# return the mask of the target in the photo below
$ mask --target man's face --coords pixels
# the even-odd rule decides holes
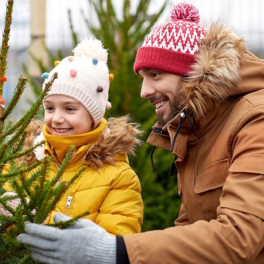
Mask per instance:
[[[155,111],[157,115],[157,124],[162,127],[163,126],[180,112],[180,103],[181,101],[179,91],[181,90],[181,86],[182,76],[165,72],[158,70],[144,69],[140,69],[139,73],[143,80],[140,97],[148,99],[150,103],[156,107]]]

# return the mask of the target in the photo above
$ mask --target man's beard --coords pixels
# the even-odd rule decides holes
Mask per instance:
[[[168,100],[168,102],[170,106],[170,110],[171,110],[169,114],[165,115],[161,114],[157,114],[157,125],[161,127],[165,126],[168,122],[176,116],[181,110],[180,104],[177,99],[176,101],[175,99],[175,104]]]

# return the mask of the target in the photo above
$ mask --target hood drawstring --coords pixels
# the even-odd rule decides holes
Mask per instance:
[[[176,141],[177,136],[179,132],[181,125],[183,119],[187,117],[186,116],[185,111],[183,111],[180,116],[180,118],[178,126],[176,130],[176,132],[173,139],[170,151],[172,152]],[[171,168],[169,174],[171,176],[173,176],[175,173],[175,171],[177,176],[177,169],[175,165],[175,161],[177,160],[177,156],[175,156],[174,160],[171,166]]]
[[[172,152],[176,141],[177,136],[179,132],[181,125],[183,119],[186,118],[186,115],[184,110],[180,115],[180,118],[178,126],[174,137],[172,143],[170,151]]]
[[[193,132],[194,129],[195,131],[196,125],[196,121],[191,111],[189,111],[189,115],[186,115],[185,110],[182,113],[181,111],[179,123],[174,136],[171,147],[170,151],[172,152],[176,141],[177,136],[179,132],[183,119],[185,119],[186,118]],[[175,156],[174,160],[171,167],[169,175],[173,176],[175,173],[176,172],[177,174],[177,169],[175,165],[175,161],[177,160],[177,156]],[[153,159],[153,155],[156,148],[156,146],[154,146],[151,152],[151,160],[153,172],[155,172],[155,168]],[[167,134],[166,132],[159,128],[153,128],[153,132],[154,132],[162,134]],[[191,120],[190,118],[191,116]]]
[[[170,151],[172,152],[176,141],[177,136],[179,132],[181,124],[183,119],[186,118],[193,132],[195,130],[196,126],[196,121],[191,111],[189,111],[189,116],[185,114],[185,111],[183,111],[180,116],[180,118],[178,126],[174,137],[173,140]],[[175,156],[173,163],[172,163],[169,175],[173,176],[175,173],[175,171],[177,176],[177,169],[175,165],[175,161],[177,160],[177,156]],[[191,116],[192,120],[190,118]]]

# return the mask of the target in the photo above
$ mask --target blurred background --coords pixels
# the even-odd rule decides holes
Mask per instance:
[[[133,120],[141,124],[141,128],[145,131],[143,139],[145,141],[155,121],[156,116],[153,107],[139,97],[141,81],[133,72],[133,64],[137,48],[141,45],[145,36],[155,24],[170,19],[170,8],[174,5],[183,1],[176,0],[69,0],[14,0],[13,20],[11,33],[7,75],[8,81],[4,87],[4,97],[7,104],[13,96],[13,92],[20,74],[26,75],[28,79],[28,84],[19,104],[11,116],[14,120],[22,116],[39,93],[42,85],[41,74],[53,68],[53,62],[69,55],[78,41],[87,36],[94,36],[100,39],[109,51],[108,65],[111,73],[115,74],[115,78],[110,87],[110,100],[113,106],[106,116],[119,116],[130,113]],[[177,177],[168,175],[174,157],[169,153],[165,153],[161,150],[156,151],[154,157],[156,171],[153,173],[150,158],[151,147],[145,143],[138,152],[137,157],[130,159],[131,164],[139,176],[142,186],[142,193],[145,205],[145,212],[143,230],[160,229],[173,225],[173,220],[177,217],[180,201],[177,192]],[[208,25],[217,20],[225,21],[232,25],[244,39],[249,49],[260,58],[264,58],[264,24],[263,20],[264,0],[189,0],[185,1],[192,4],[200,11],[201,24]],[[7,0],[0,0],[0,26],[3,30]]]
[[[61,50],[67,53],[73,49],[74,45],[69,23],[68,10],[70,10],[72,15],[72,22],[79,37],[78,41],[86,36],[92,35],[85,22],[84,16],[95,24],[99,25],[93,8],[89,0],[15,0],[14,4],[13,21],[10,42],[11,46],[8,59],[9,67],[7,74],[8,80],[4,95],[8,103],[12,95],[19,74],[23,73],[22,66],[23,61],[29,68],[29,73],[36,76],[41,75],[35,64],[31,60],[28,52],[30,51],[37,57],[43,58],[45,64],[47,64],[48,57],[41,42],[45,42],[46,46],[53,52]],[[246,0],[189,0],[188,2],[197,7],[200,13],[201,23],[205,25],[220,19],[228,22],[242,35],[251,51],[263,59],[264,55],[264,27],[263,16],[264,4],[262,0],[254,0],[250,1]],[[147,12],[150,15],[158,11],[165,1],[163,0],[151,0]],[[170,0],[157,22],[164,21],[169,19],[169,12],[172,5],[181,1],[174,1]],[[0,27],[3,29],[6,0],[0,0]],[[118,16],[121,18],[123,4],[123,0],[112,0]],[[14,112],[14,116],[19,117],[27,107],[27,101],[23,102],[18,109]],[[133,0],[131,3],[131,13],[135,12],[139,0]],[[31,97],[29,88],[22,99],[26,97]]]

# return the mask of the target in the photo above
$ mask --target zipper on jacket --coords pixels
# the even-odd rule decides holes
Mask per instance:
[[[72,195],[69,195],[67,199],[66,208],[70,208],[73,197]]]

